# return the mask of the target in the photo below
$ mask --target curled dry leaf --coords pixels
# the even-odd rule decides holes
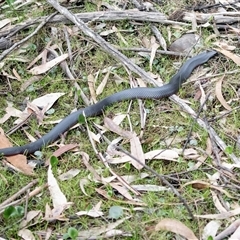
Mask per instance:
[[[179,221],[174,219],[166,219],[168,218],[161,220],[155,227],[155,231],[161,231],[159,230],[169,231],[180,235],[184,237],[189,240],[198,240],[198,239],[194,234],[192,230],[190,229],[185,225]]]
[[[203,189],[208,188],[212,185],[211,184],[200,180],[196,180],[189,182],[183,185],[182,187],[189,186],[187,185],[192,185],[193,188],[198,189]]]
[[[85,196],[89,196],[86,192],[84,186],[90,184],[90,181],[88,179],[84,178],[79,181],[79,185],[81,190]]]
[[[222,84],[224,77],[223,75],[223,77],[218,80],[220,81],[217,81],[215,90],[216,96],[221,104],[222,104],[223,107],[228,110],[231,111],[232,109],[225,100],[222,94]]]

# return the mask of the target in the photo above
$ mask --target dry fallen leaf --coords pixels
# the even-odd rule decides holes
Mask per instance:
[[[193,180],[195,181],[191,181],[183,185],[182,187],[185,187],[189,185],[193,185],[191,186],[196,189],[201,189],[210,188],[211,184],[200,180]]]
[[[58,176],[58,178],[62,181],[68,180],[73,178],[79,174],[80,170],[81,169],[70,169],[70,170]]]
[[[85,196],[89,196],[86,192],[84,187],[85,185],[89,185],[90,184],[90,180],[89,180],[85,178],[84,178],[79,181],[79,185],[81,190]]]
[[[63,220],[61,215],[64,210],[71,204],[69,203],[68,203],[66,198],[62,191],[61,190],[57,182],[57,181],[52,172],[52,170],[51,163],[48,168],[48,187],[52,201],[53,205],[53,209],[51,210],[51,214],[47,214],[51,216],[50,219],[46,218],[44,219],[48,220],[52,220],[51,221],[55,219]]]
[[[153,61],[155,57],[157,50],[160,46],[160,45],[156,43],[156,41],[155,37],[151,37],[151,50],[150,59],[149,63],[150,71],[152,71],[152,67]]]
[[[20,172],[26,175],[32,176],[35,175],[31,166],[27,164],[27,161],[26,156],[25,156],[21,154],[18,154],[16,155],[5,157],[7,161],[8,162],[4,161],[8,166],[9,162],[12,166],[9,166]],[[0,148],[3,148],[12,147],[12,145],[8,139],[6,137],[2,128],[0,128]]]
[[[96,94],[99,95],[102,93],[106,85],[109,78],[111,68],[110,70],[109,68],[109,70],[104,77],[102,81],[99,85],[96,90]]]
[[[26,119],[29,115],[29,113],[23,112],[13,107],[13,103],[9,102],[7,102],[7,106],[8,105],[5,110],[6,114],[1,118],[0,119],[0,124],[2,124],[7,121],[10,117],[17,117],[21,119],[22,120]]]
[[[126,188],[126,187],[121,185],[121,183],[111,183],[110,181],[109,185],[110,183],[110,186],[116,190],[123,196],[127,199],[129,200],[133,200],[133,197],[132,196]]]
[[[81,231],[78,232],[78,238],[83,239],[101,239],[100,235],[109,231],[113,230],[125,221],[131,217],[127,217],[122,219],[106,225],[104,225],[100,227],[93,227],[87,230]]]
[[[89,89],[91,96],[91,98],[95,104],[97,101],[97,96],[95,90],[95,80],[93,75],[91,74],[89,75],[88,76],[88,83]]]
[[[18,236],[19,236],[24,240],[34,240],[37,238],[35,238],[33,233],[28,229],[22,229],[18,232]]]
[[[193,216],[199,218],[212,219],[218,220],[221,219],[228,219],[232,217],[236,216],[240,214],[240,208],[239,208],[225,212],[217,214],[213,214],[199,215],[195,215]]]
[[[29,211],[26,216],[26,218],[24,218],[21,222],[19,226],[19,228],[23,228],[30,225],[32,226],[36,224],[39,224],[40,220],[39,220],[42,216],[42,212],[40,210],[36,211],[32,211],[34,210],[30,211]]]
[[[224,55],[229,58],[233,61],[239,66],[240,66],[240,57],[237,55],[227,50],[218,48],[219,49],[214,49],[216,50],[223,54]]]
[[[189,240],[198,240],[198,239],[194,234],[192,230],[190,229],[185,225],[179,221],[174,219],[166,219],[168,218],[161,220],[155,227],[155,231],[161,231],[159,230],[169,231],[180,235],[184,237]]]
[[[217,98],[224,108],[230,111],[232,110],[232,109],[225,100],[222,94],[222,84],[224,77],[223,75],[223,77],[218,80],[220,81],[217,81],[215,89],[216,96]]]
[[[33,101],[28,103],[27,106],[22,113],[22,114],[19,113],[18,119],[14,121],[14,124],[19,124],[27,118],[25,117],[29,115],[29,113],[27,112],[31,111],[35,112],[36,115],[40,122],[42,122],[42,120],[46,111],[50,109],[52,106],[58,99],[59,98],[65,94],[66,93],[56,92],[58,93],[53,93],[47,94],[38,98],[34,99]]]
[[[116,133],[117,134],[130,140],[131,155],[133,156],[138,160],[137,162],[135,159],[131,158],[130,159],[131,164],[137,169],[139,170],[143,168],[143,166],[145,163],[145,159],[144,155],[140,141],[135,132],[126,131],[116,124],[109,118],[105,117],[104,120],[104,125],[111,131]],[[139,161],[143,164],[141,164],[138,162]]]
[[[41,65],[35,67],[29,70],[30,73],[34,75],[37,75],[45,73],[55,66],[57,65],[68,58],[69,55],[68,54],[64,54],[48,62]]]
[[[79,216],[87,215],[88,216],[96,218],[97,217],[103,216],[104,214],[100,209],[102,202],[102,201],[98,202],[92,209],[85,211],[80,211],[76,213],[75,214]]]
[[[144,185],[131,185],[131,187],[138,191],[154,192],[167,191],[171,190],[170,189],[166,187],[162,186],[154,185],[146,184]]]
[[[215,237],[218,230],[221,225],[220,221],[217,221],[213,220],[209,222],[208,223],[205,227],[204,227],[202,235],[202,240],[207,240],[208,238],[208,237],[212,236],[213,238]]]

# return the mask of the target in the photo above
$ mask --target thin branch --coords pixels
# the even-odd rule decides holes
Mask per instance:
[[[110,44],[106,41],[99,35],[89,28],[83,21],[78,18],[68,10],[60,5],[59,4],[59,3],[54,0],[48,0],[48,1],[56,10],[62,14],[76,25],[79,29],[83,31],[83,33],[90,37],[102,47],[106,52],[110,54],[115,58],[119,60],[123,65],[127,66],[130,70],[138,75],[150,83],[156,85],[156,81],[151,77],[141,68],[135,64],[129,59]]]
[[[172,24],[176,25],[189,26],[188,23],[179,22],[167,20],[166,16],[162,13],[157,12],[153,12],[152,11],[150,15],[149,12],[142,11],[128,10],[123,11],[102,11],[94,12],[80,13],[76,13],[75,16],[84,22],[91,22],[114,21],[121,21],[126,20],[142,22],[155,22],[163,24]],[[27,21],[18,25],[13,26],[9,29],[5,31],[0,31],[0,37],[4,37],[8,36],[9,37],[15,35],[19,31],[39,23],[45,22],[48,16],[43,17]],[[65,16],[57,15],[48,20],[49,23],[69,23],[69,20]]]
[[[26,37],[18,42],[17,42],[14,44],[8,49],[3,52],[0,56],[0,62],[10,53],[14,50],[19,46],[24,43],[36,34],[37,34],[40,29],[55,15],[57,14],[55,13],[53,14],[52,14],[48,17],[44,20],[46,21],[41,22],[37,28],[30,34]]]

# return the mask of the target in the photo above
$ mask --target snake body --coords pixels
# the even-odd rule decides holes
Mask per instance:
[[[5,156],[9,156],[17,154],[28,154],[32,153],[53,142],[61,136],[65,132],[77,123],[80,115],[84,113],[86,117],[95,116],[101,114],[104,108],[114,103],[126,100],[133,99],[158,99],[171,96],[177,92],[181,86],[189,77],[194,69],[198,66],[205,63],[217,53],[216,51],[207,51],[199,54],[193,57],[186,61],[176,74],[171,79],[168,84],[166,84],[160,87],[149,88],[147,87],[143,87],[128,89],[116,93],[112,95],[107,97],[95,104],[79,110],[70,114],[59,123],[49,132],[41,138],[34,142],[22,146],[12,147],[0,149],[0,154]]]

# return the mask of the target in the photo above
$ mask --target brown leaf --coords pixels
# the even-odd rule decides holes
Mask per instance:
[[[104,125],[111,131],[119,135],[120,136],[130,139],[133,137],[133,133],[132,133],[128,131],[124,130],[120,127],[114,122],[113,121],[113,120],[107,117],[105,117],[104,120]]]
[[[224,55],[232,60],[239,66],[240,66],[240,57],[235,54],[233,54],[233,53],[229,51],[224,49],[218,49],[220,48],[216,49],[214,49],[220,52]]]
[[[161,220],[155,227],[155,231],[164,230],[172,232],[180,235],[186,238],[186,239],[193,240],[198,240],[198,239],[194,234],[192,230],[190,229],[185,225],[179,221],[174,219],[166,219],[168,218]]]
[[[198,189],[203,189],[208,188],[212,185],[211,184],[200,180],[196,180],[189,182],[183,185],[182,187],[189,186],[187,185],[192,185],[193,188]]]
[[[149,63],[150,71],[152,71],[152,67],[153,61],[155,57],[157,50],[160,46],[160,45],[156,43],[156,41],[155,37],[151,37],[151,50],[150,59]]]
[[[222,104],[223,107],[228,110],[231,111],[232,109],[225,100],[222,94],[222,82],[224,78],[224,75],[223,77],[218,80],[220,81],[217,81],[215,90],[216,96],[221,104]]]
[[[145,164],[145,158],[140,141],[135,132],[126,131],[120,127],[109,118],[105,117],[104,119],[104,123],[107,128],[113,132],[114,132],[121,136],[129,139],[130,141],[131,150],[131,154],[141,162],[143,163],[141,164]],[[135,168],[139,170],[143,168],[143,166],[136,161],[137,160],[131,158],[130,160],[132,164]]]
[[[122,186],[120,183],[109,183],[111,187],[118,191],[119,193],[127,199],[129,200],[133,200],[133,198],[129,192],[126,188],[127,187]]]
[[[8,163],[9,163],[15,167],[15,170],[17,170],[21,172],[26,175],[32,176],[34,175],[33,168],[27,164],[27,161],[26,156],[25,156],[21,154],[17,154],[17,155],[5,157],[7,161],[8,162],[4,162],[8,165]],[[1,127],[0,130],[0,148],[3,148],[12,147],[12,145],[9,140],[8,140],[4,134],[4,133]]]
[[[131,154],[142,163],[143,164],[141,164],[134,159],[131,159],[131,162],[134,167],[139,170],[143,168],[143,166],[145,163],[145,158],[141,144],[139,138],[138,138],[135,133],[132,138],[130,140]]]

